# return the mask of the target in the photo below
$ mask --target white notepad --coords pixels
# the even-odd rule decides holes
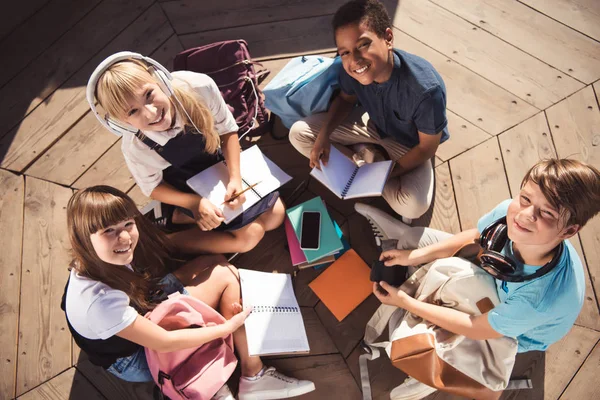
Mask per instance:
[[[341,199],[345,199],[374,196],[381,196],[386,182],[393,165],[393,161],[388,160],[365,164],[359,167],[350,159],[343,154],[333,146],[331,146],[328,164],[324,165],[320,160],[321,170],[314,167],[310,174],[318,180]]]
[[[188,179],[186,184],[195,192],[208,199],[223,212],[226,224],[230,222],[261,199],[292,179],[292,178],[262,153],[256,144],[240,154],[240,168],[242,180],[242,190],[258,182],[261,182],[252,189],[245,192],[246,201],[241,206],[234,210],[222,204],[226,193],[226,187],[229,181],[229,173],[225,162],[220,162]]]
[[[243,269],[239,269],[243,302],[245,306],[252,306],[253,310],[245,322],[245,326],[250,356],[261,355],[299,353],[306,353],[310,350],[301,312],[293,290],[290,274],[269,273]]]

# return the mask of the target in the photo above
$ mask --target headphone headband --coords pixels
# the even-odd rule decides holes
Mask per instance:
[[[132,59],[142,61],[154,70],[152,74],[157,80],[159,84],[166,94],[170,96],[174,93],[171,83],[172,77],[169,71],[159,63],[151,58],[147,57],[135,52],[123,51],[114,54],[108,57],[98,65],[89,78],[86,89],[86,98],[91,110],[102,125],[110,131],[118,136],[122,136],[124,131],[134,134],[139,131],[134,127],[112,119],[107,116],[101,116],[98,111],[95,104],[95,94],[98,81],[102,74],[111,66],[119,62]]]

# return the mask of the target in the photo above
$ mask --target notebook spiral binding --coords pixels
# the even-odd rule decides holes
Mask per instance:
[[[341,198],[344,199],[351,186],[354,179],[357,174],[359,168],[360,167],[356,166],[345,187],[341,194]]]
[[[296,307],[292,307],[272,306],[253,306],[252,313],[298,313],[299,309]]]

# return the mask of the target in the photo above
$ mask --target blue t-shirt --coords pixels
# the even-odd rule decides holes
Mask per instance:
[[[374,122],[382,138],[389,137],[410,148],[416,146],[419,142],[418,131],[434,135],[442,131],[440,144],[449,138],[446,114],[446,88],[441,77],[430,63],[422,58],[394,48],[394,66],[390,79],[382,83],[372,83],[366,86],[349,76],[343,68],[340,73],[340,87],[347,94],[357,96],[360,103],[368,113],[370,120]]]
[[[543,351],[551,344],[559,340],[567,334],[576,320],[583,305],[585,292],[585,281],[583,265],[573,246],[566,240],[564,250],[556,266],[550,272],[536,279],[520,283],[504,282],[496,279],[497,290],[501,303],[488,313],[488,320],[492,328],[502,335],[518,338],[518,352],[537,350]],[[506,215],[511,200],[506,200],[480,219],[477,225],[479,232],[496,220]],[[512,258],[525,274],[531,274],[541,267],[522,264],[513,254],[512,241],[508,241],[502,253]]]

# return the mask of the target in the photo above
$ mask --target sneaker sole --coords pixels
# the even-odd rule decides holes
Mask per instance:
[[[311,385],[307,385],[289,390],[284,393],[281,391],[273,392],[275,391],[268,391],[249,393],[242,395],[238,394],[239,400],[272,400],[281,399],[299,396],[313,391],[315,390],[315,386],[312,382]]]

